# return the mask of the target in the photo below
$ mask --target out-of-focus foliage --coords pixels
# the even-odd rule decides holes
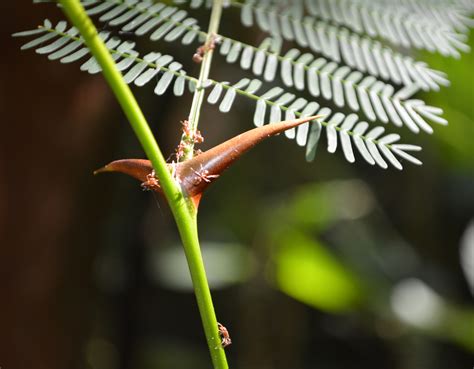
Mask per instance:
[[[376,233],[372,219],[384,219],[382,212],[375,206],[369,189],[359,181],[347,181],[309,185],[299,189],[289,199],[281,199],[283,205],[276,213],[273,208],[267,209],[266,215],[270,217],[267,237],[271,240],[275,281],[275,286],[290,296],[313,307],[330,312],[364,310],[369,311],[378,319],[384,320],[388,318],[417,331],[455,341],[474,352],[474,337],[471,333],[471,329],[474,324],[474,308],[457,306],[435,292],[424,282],[414,277],[401,278],[394,273],[390,275],[379,266],[389,263],[406,262],[407,258],[401,257],[390,259],[390,254],[384,255],[385,244],[403,244],[394,233],[391,225],[387,221],[378,224],[383,227],[384,240],[367,239],[376,245],[376,258],[367,247],[352,250],[360,246],[352,237],[359,234],[358,229],[368,228],[369,236]],[[339,244],[339,259],[334,253],[334,246],[327,242],[325,247],[319,237],[331,239],[331,232],[338,232],[338,228],[349,227],[348,221],[356,232],[333,238]],[[319,228],[317,234],[308,226],[309,212],[304,209],[316,209],[316,204],[323,204],[318,210],[317,224]],[[422,261],[414,262],[409,274],[417,275],[423,266]],[[347,257],[354,252],[360,252],[365,262],[362,266],[359,260]],[[338,211],[337,199],[345,199],[344,211]],[[333,211],[329,211],[325,206],[325,202],[334,204]],[[387,259],[378,266],[378,257]],[[351,206],[358,209],[358,213],[351,213]],[[295,217],[297,211],[302,217]],[[399,251],[403,256],[403,246]],[[376,277],[376,281],[369,280]]]
[[[439,127],[436,135],[436,142],[439,142],[439,155],[449,168],[470,171],[474,170],[474,146],[472,142],[474,135],[474,77],[473,73],[474,63],[474,52],[465,55],[459,60],[451,58],[445,58],[436,54],[425,54],[423,56],[431,67],[448,71],[451,86],[443,94],[438,94],[432,93],[426,94],[426,98],[429,103],[438,106],[444,110],[444,116],[450,123],[447,128]],[[470,47],[474,50],[474,39],[471,35],[470,40]]]
[[[357,281],[357,277],[348,271],[342,263],[329,253],[327,249],[316,240],[310,238],[296,230],[288,230],[277,234],[273,259],[275,266],[275,283],[283,292],[298,300],[316,308],[331,312],[347,311],[353,308],[360,298],[360,287]]]
[[[205,261],[207,275],[209,282],[213,289],[219,289],[231,286],[238,283],[242,283],[248,280],[254,272],[255,266],[255,262],[250,251],[241,245],[234,243],[202,242],[201,245],[203,257]],[[166,248],[153,250],[149,262],[149,268],[151,277],[160,283],[169,288],[191,292],[194,290],[186,261],[182,251],[181,245],[176,244]]]
[[[474,322],[474,308],[450,302],[448,297],[442,296],[418,276],[426,265],[419,256],[409,251],[410,246],[402,240],[376,203],[373,195],[368,186],[359,180],[346,180],[314,183],[302,186],[272,202],[264,201],[254,205],[261,210],[259,224],[266,224],[259,231],[259,248],[264,254],[266,280],[272,287],[313,308],[333,314],[342,314],[339,319],[349,319],[352,313],[367,313],[381,325],[389,323],[399,329],[455,342],[474,352],[474,336],[470,333]],[[249,278],[255,278],[255,251],[236,244],[214,243],[203,242],[203,255],[209,270],[210,281],[215,289],[248,282]],[[192,290],[184,257],[179,246],[155,251],[151,266],[157,282],[166,287],[178,290],[187,289]]]

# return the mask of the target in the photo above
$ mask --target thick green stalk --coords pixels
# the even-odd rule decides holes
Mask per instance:
[[[184,247],[203,324],[207,341],[213,364],[215,369],[227,369],[228,367],[218,330],[217,323],[209,287],[202,258],[197,231],[196,210],[191,201],[185,197],[179,186],[174,180],[145,118],[135,98],[130,89],[123,79],[121,73],[115,68],[115,63],[102,40],[98,35],[96,28],[86,13],[79,0],[60,0],[63,9],[74,25],[79,31],[89,49],[101,67],[103,74],[127,117],[147,156],[152,163],[154,169],[177,224]]]
[[[183,161],[192,158],[194,153],[194,143],[191,139],[197,131],[202,103],[204,99],[205,93],[203,86],[204,82],[208,79],[210,71],[213,53],[213,48],[212,46],[218,33],[223,4],[223,0],[214,0],[212,8],[206,40],[204,45],[205,49],[204,55],[201,63],[201,67],[199,77],[194,94],[192,103],[188,119],[191,137],[182,136],[182,142],[185,143]]]

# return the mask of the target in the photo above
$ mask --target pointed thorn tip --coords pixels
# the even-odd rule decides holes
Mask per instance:
[[[107,165],[105,166],[100,168],[94,171],[93,170],[93,175],[97,175],[102,173],[110,171],[109,169],[108,171],[108,167]]]

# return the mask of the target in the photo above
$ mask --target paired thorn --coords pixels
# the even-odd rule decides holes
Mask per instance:
[[[242,133],[190,159],[185,161],[168,164],[169,169],[187,197],[191,199],[197,208],[202,195],[209,185],[217,179],[225,169],[229,167],[246,152],[260,142],[267,138],[278,134],[302,124],[321,118],[321,115],[268,124]],[[106,172],[120,172],[131,176],[141,181],[144,189],[151,190],[162,193],[161,187],[158,180],[155,176],[151,162],[144,159],[124,159],[115,161],[94,172],[94,174]]]

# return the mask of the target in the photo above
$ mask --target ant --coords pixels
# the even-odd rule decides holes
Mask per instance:
[[[160,187],[158,179],[157,180],[156,175],[154,169],[151,173],[146,176],[146,181],[142,183],[141,182],[141,186],[144,191],[155,190],[162,188]]]
[[[191,135],[191,129],[189,121],[186,119],[182,121],[181,120],[182,127],[182,131],[184,136],[190,137]]]
[[[199,130],[196,130],[196,131],[193,136],[193,140],[195,144],[199,144],[203,142],[204,142],[204,138],[201,134]]]
[[[196,132],[193,132],[191,128],[188,120],[183,120],[182,122],[181,120],[183,135],[184,137],[193,141],[193,143],[198,144],[199,144],[205,141],[199,130],[196,130]]]
[[[227,347],[228,346],[232,343],[229,333],[225,326],[224,326],[220,323],[218,323],[218,328],[219,334],[221,337],[221,343],[223,348]]]
[[[197,186],[198,185],[203,181],[207,182],[208,183],[212,182],[212,180],[219,177],[219,175],[217,174],[209,174],[209,171],[205,169],[203,171],[202,167],[200,171],[193,170],[196,176],[194,179],[193,183]]]
[[[197,48],[195,53],[192,58],[193,61],[198,64],[202,62],[204,55],[208,52],[215,49],[216,45],[216,44],[220,43],[220,39],[217,35],[213,34],[212,34],[209,41],[209,44],[204,44]]]
[[[181,121],[183,135],[181,141],[176,149],[175,156],[178,162],[185,154],[186,148],[192,144],[199,144],[205,141],[202,135],[198,129],[194,133],[191,128],[188,120]],[[197,155],[202,152],[200,150],[196,150],[195,154]]]
[[[175,156],[177,161],[179,162],[182,157],[184,157],[185,153],[185,149],[186,145],[185,143],[181,141],[176,149]]]

